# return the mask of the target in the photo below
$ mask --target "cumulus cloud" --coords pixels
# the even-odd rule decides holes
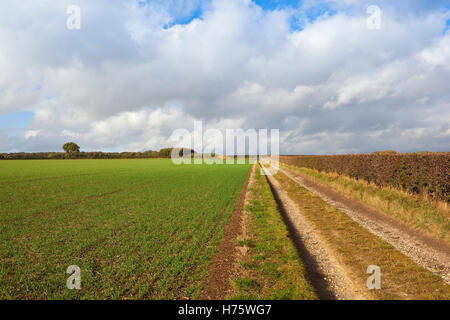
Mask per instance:
[[[68,139],[77,140],[84,150],[117,150],[138,151],[169,146],[171,133],[178,128],[192,129],[195,120],[203,120],[207,128],[279,128],[281,153],[325,153],[368,152],[383,149],[448,151],[450,123],[450,31],[445,30],[450,14],[443,1],[419,2],[381,2],[382,21],[380,30],[369,30],[366,25],[368,3],[357,1],[332,1],[310,2],[267,10],[249,0],[96,1],[80,0],[82,30],[67,30],[66,25],[68,1],[26,0],[15,3],[0,3],[0,114],[26,110],[34,112],[34,117],[21,135],[0,131],[0,151],[55,151]]]

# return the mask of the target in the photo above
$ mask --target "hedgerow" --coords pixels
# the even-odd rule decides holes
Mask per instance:
[[[372,182],[379,186],[390,186],[404,190],[416,194],[427,194],[432,200],[443,200],[450,203],[450,152],[438,153],[431,153],[424,153],[400,154],[390,153],[358,154],[315,156],[281,156],[280,161],[289,165],[308,168],[326,172],[333,172],[341,175],[345,175],[355,179],[362,179],[368,182]]]

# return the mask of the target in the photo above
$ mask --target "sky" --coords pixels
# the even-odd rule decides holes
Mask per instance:
[[[257,0],[69,0],[0,1],[0,152],[62,151],[61,146],[68,141],[76,141],[83,151],[133,151],[156,150],[173,145],[170,137],[176,129],[192,130],[195,121],[202,121],[204,129],[279,129],[281,154],[319,154],[366,153],[382,150],[395,150],[399,152],[430,151],[450,151],[450,6],[447,1],[396,0],[392,1],[321,0],[317,1]],[[80,7],[80,29],[67,29],[67,9],[71,4]],[[379,28],[373,28],[372,12],[367,7],[376,5],[380,10]]]

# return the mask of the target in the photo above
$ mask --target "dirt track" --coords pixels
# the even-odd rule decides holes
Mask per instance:
[[[281,213],[282,213],[302,259],[310,277],[309,279],[315,288],[317,294],[320,299],[337,299],[341,300],[356,299],[370,299],[372,298],[366,289],[355,283],[351,279],[348,273],[337,261],[333,254],[333,251],[328,248],[315,230],[308,223],[303,217],[301,212],[293,201],[282,188],[278,182],[272,175],[268,174],[267,178],[276,199],[279,204]],[[263,170],[267,172],[267,169],[262,166]]]
[[[349,198],[329,188],[297,174],[285,169],[279,168],[283,173],[294,181],[345,213],[351,218],[372,233],[389,243],[402,253],[409,257],[418,264],[426,268],[430,271],[441,276],[444,281],[450,284],[450,248],[447,244],[421,234],[400,222],[389,217],[384,214],[365,205],[358,201]]]

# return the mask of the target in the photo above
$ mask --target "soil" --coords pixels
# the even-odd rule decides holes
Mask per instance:
[[[231,279],[236,272],[236,265],[238,260],[239,252],[237,246],[237,242],[238,236],[242,234],[242,222],[248,186],[250,178],[255,166],[253,166],[249,173],[241,191],[232,213],[225,227],[224,233],[213,259],[212,263],[209,268],[207,277],[203,288],[199,296],[199,300],[220,300],[225,299],[232,291]]]
[[[251,205],[251,201],[253,197],[251,193],[251,189],[259,187],[258,186],[255,179],[255,166],[253,166],[250,174],[249,181],[247,188],[247,193],[246,193],[244,209],[241,216],[241,231],[237,238],[237,241],[248,240],[248,239],[257,240],[251,233],[250,229],[250,214],[245,208],[247,205]],[[236,273],[233,277],[240,278],[248,274],[241,266],[241,262],[248,261],[249,259],[249,248],[246,244],[242,244],[237,246],[238,253],[237,255],[237,259],[235,262],[236,269]]]

